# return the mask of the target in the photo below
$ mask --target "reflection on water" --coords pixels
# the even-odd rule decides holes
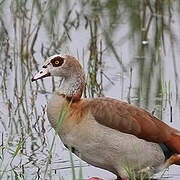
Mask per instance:
[[[178,86],[180,75],[179,71],[180,63],[179,59],[180,55],[179,15],[180,1],[158,0],[105,0],[101,1],[95,0],[90,1],[86,0],[77,1],[39,0],[7,0],[0,2],[0,105],[0,176],[3,179],[15,179],[19,178],[30,179],[42,179],[46,177],[48,179],[56,179],[58,178],[71,179],[71,165],[68,152],[57,138],[52,154],[50,154],[50,148],[54,136],[54,132],[47,121],[46,112],[46,105],[48,97],[60,83],[59,79],[52,79],[39,81],[34,84],[31,83],[32,74],[39,69],[45,58],[53,54],[61,53],[71,54],[79,58],[88,76],[86,89],[84,97],[105,95],[117,98],[147,109],[171,125],[180,129],[179,119],[180,115],[179,109],[180,105],[179,96],[180,91]],[[112,174],[92,167],[83,162],[83,177],[94,176],[98,175],[107,179],[111,179],[116,178]],[[179,172],[179,167],[173,166],[162,176],[174,180],[180,177]],[[79,167],[80,161],[75,156],[75,166]],[[77,175],[79,171],[77,167]]]

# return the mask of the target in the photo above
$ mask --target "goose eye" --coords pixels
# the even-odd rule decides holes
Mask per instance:
[[[64,59],[63,58],[58,56],[58,57],[53,58],[51,61],[52,65],[55,67],[61,66],[64,62]]]
[[[53,62],[57,65],[59,64],[59,61],[55,60],[57,61]]]

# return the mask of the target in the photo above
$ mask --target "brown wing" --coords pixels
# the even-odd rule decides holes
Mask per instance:
[[[139,138],[144,139],[151,142],[164,143],[177,152],[180,152],[180,135],[179,131],[177,131],[150,114],[150,113],[138,107],[131,105],[127,103],[123,102],[110,98],[93,98],[95,99],[90,99],[85,102],[87,106],[90,110],[96,121],[103,125],[120,131],[125,133],[132,134],[138,137]]]

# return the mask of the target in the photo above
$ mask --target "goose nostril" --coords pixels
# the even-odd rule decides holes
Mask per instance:
[[[40,74],[44,73],[42,72],[44,71],[40,71]]]

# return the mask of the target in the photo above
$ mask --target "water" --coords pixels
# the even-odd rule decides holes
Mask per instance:
[[[46,115],[46,103],[52,91],[59,86],[60,82],[58,78],[53,79],[49,78],[32,84],[31,79],[33,75],[41,66],[46,57],[57,53],[68,54],[78,57],[87,74],[92,74],[92,77],[88,76],[88,84],[85,95],[88,96],[95,96],[104,95],[120,99],[144,108],[155,113],[155,115],[173,127],[180,129],[180,120],[179,82],[180,75],[179,71],[180,63],[179,59],[180,55],[180,35],[179,12],[180,4],[178,0],[174,1],[162,0],[157,1],[123,0],[83,1],[53,1],[7,0],[0,3],[0,96],[0,143],[1,161],[0,168],[3,179],[46,179],[55,179],[59,178],[67,180],[71,179],[72,173],[69,153],[62,144],[57,136],[52,153],[52,158],[48,161],[51,146],[54,136],[54,131],[48,122]],[[82,165],[83,177],[99,176],[108,180],[115,179],[115,176],[106,171],[95,168],[86,164],[74,156],[74,163],[78,177],[80,161]],[[157,178],[175,180],[180,178],[180,168],[176,166],[172,166],[165,174],[158,174]],[[95,64],[98,68],[94,68]]]

